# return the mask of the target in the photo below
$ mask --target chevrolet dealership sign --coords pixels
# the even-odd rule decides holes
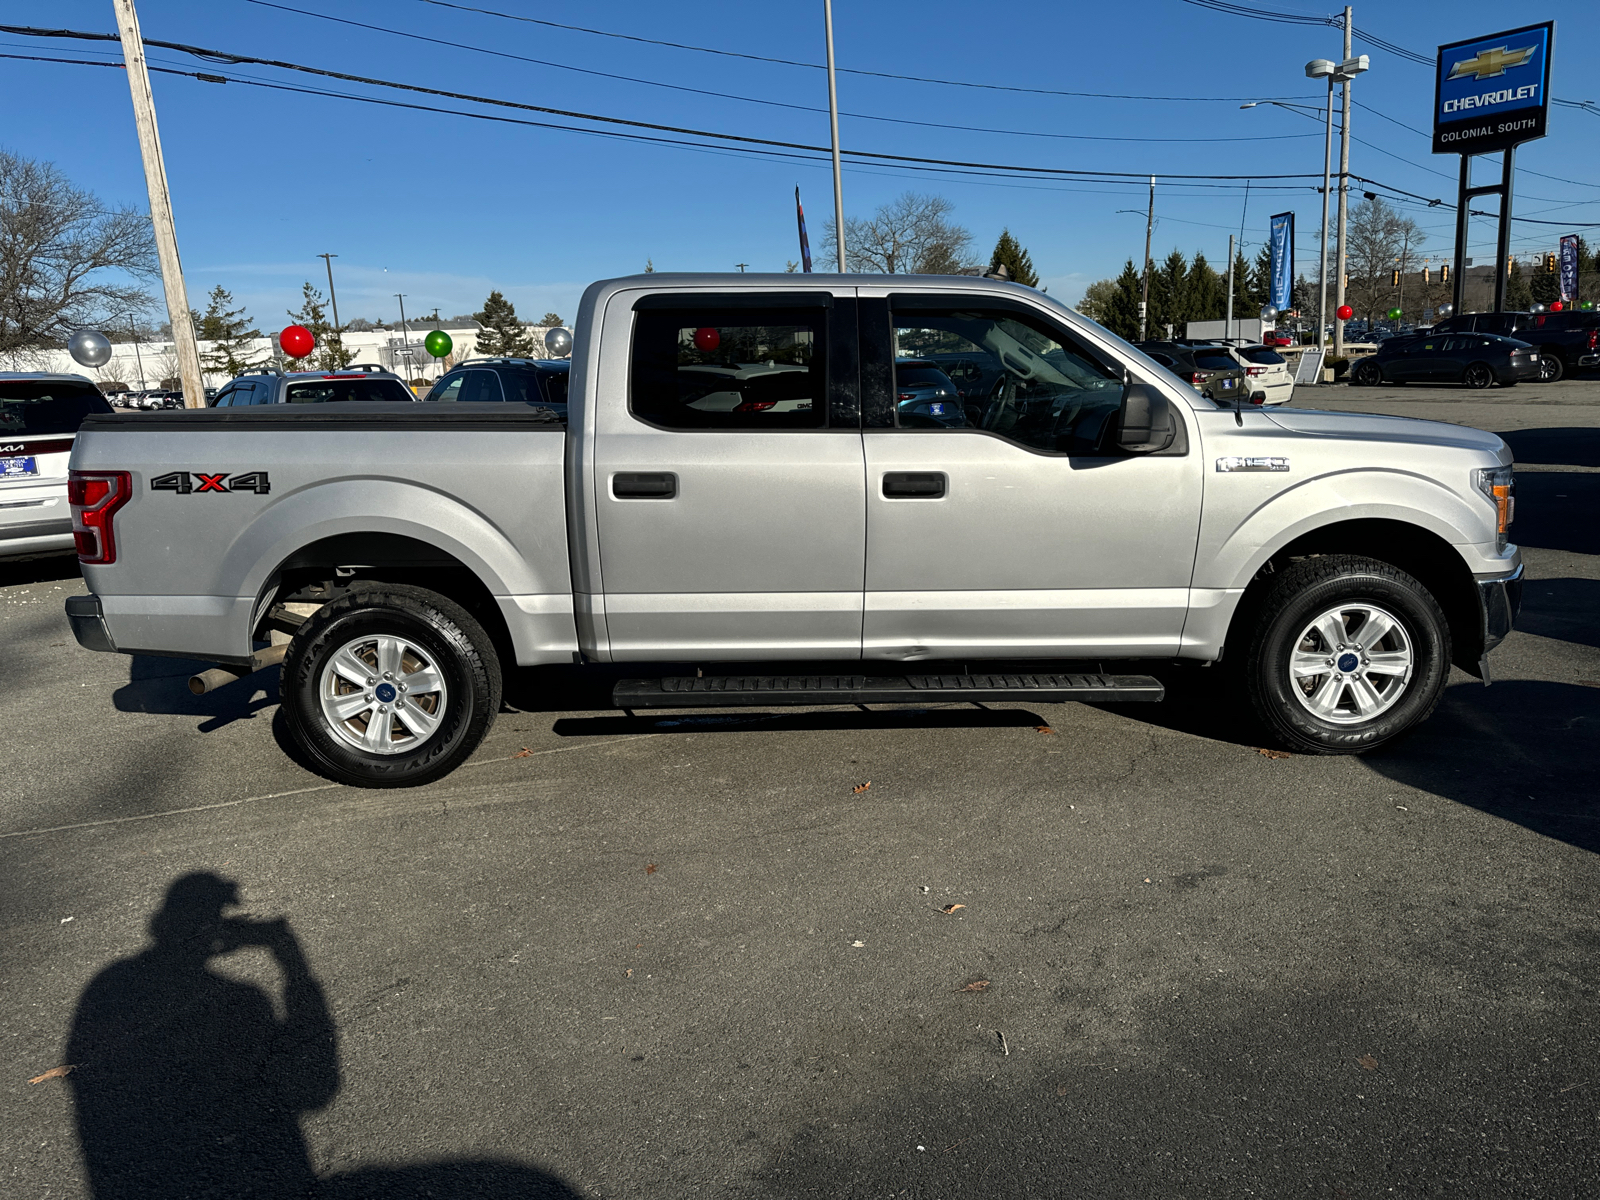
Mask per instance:
[[[1552,22],[1438,47],[1433,152],[1471,154],[1498,150],[1545,135],[1553,26]]]

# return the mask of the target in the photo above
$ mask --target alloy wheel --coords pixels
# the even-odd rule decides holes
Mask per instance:
[[[444,676],[429,651],[401,636],[367,635],[348,642],[326,661],[318,682],[318,696],[326,725],[338,738],[356,749],[380,755],[396,755],[413,751],[437,731],[444,716],[449,698]]]
[[[1308,623],[1298,638],[1289,663],[1291,690],[1304,708],[1323,721],[1347,726],[1369,721],[1392,709],[1404,694],[1416,663],[1412,642],[1401,622],[1386,610],[1366,603],[1351,603],[1327,610]]]

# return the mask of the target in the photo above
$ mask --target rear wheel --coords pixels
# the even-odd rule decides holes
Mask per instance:
[[[448,774],[476,749],[492,724],[502,696],[500,670],[491,639],[475,619],[460,606],[433,591],[401,585],[380,585],[353,593],[318,610],[297,633],[284,662],[282,694],[287,727],[299,748],[323,774],[356,787],[399,787],[425,784]]]
[[[1252,707],[1270,730],[1289,748],[1312,754],[1361,753],[1399,736],[1432,714],[1440,699],[1449,673],[1451,650],[1448,624],[1434,597],[1413,577],[1389,564],[1349,555],[1328,555],[1305,560],[1279,573],[1255,620],[1242,667]]]
[[[1383,375],[1382,370],[1376,363],[1362,363],[1355,372],[1354,381],[1358,386],[1380,386],[1383,382]]]
[[[1463,374],[1463,383],[1467,388],[1476,389],[1485,389],[1491,386],[1495,381],[1494,371],[1487,363],[1470,363]]]
[[[1553,382],[1562,379],[1566,373],[1566,365],[1563,358],[1559,354],[1548,349],[1544,349],[1540,351],[1539,376],[1540,382]]]

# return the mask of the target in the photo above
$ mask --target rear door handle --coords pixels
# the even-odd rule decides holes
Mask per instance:
[[[612,476],[612,488],[613,496],[620,499],[676,499],[678,478],[674,473],[629,473],[619,472]]]
[[[882,488],[884,498],[931,499],[944,498],[947,493],[947,476],[941,472],[888,472],[883,475]]]

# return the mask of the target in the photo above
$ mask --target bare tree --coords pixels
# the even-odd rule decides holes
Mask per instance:
[[[847,267],[852,271],[874,273],[954,274],[968,266],[965,257],[973,239],[969,231],[947,220],[955,205],[946,198],[907,192],[877,209],[871,218],[845,218]],[[834,223],[827,223],[822,244],[836,255],[837,239]]]
[[[1347,271],[1349,275],[1348,302],[1370,323],[1374,317],[1399,304],[1400,294],[1393,282],[1393,272],[1399,271],[1404,279],[1420,267],[1416,256],[1427,237],[1411,218],[1402,215],[1381,199],[1374,197],[1356,206],[1348,225]]]
[[[151,225],[147,215],[130,208],[106,210],[92,193],[73,186],[53,164],[23,158],[0,151],[0,355],[15,357],[19,352],[63,343],[74,329],[149,310],[153,299],[139,282],[158,273]]]

